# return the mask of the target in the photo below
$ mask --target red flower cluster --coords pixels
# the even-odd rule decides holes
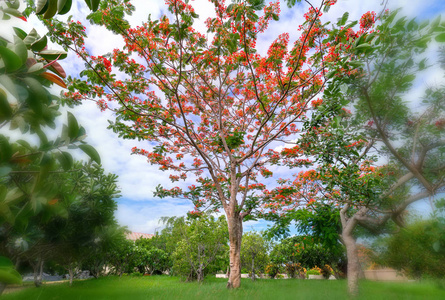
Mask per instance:
[[[372,27],[372,26],[375,22],[376,13],[372,11],[368,11],[368,12],[364,14],[361,18],[359,23],[360,25],[360,29],[363,30],[367,30]]]

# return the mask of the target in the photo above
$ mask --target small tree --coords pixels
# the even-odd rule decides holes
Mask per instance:
[[[135,245],[144,250],[146,253],[142,263],[143,264],[144,272],[148,272],[151,274],[160,274],[171,269],[171,255],[166,251],[166,247],[165,243],[166,237],[157,234],[153,237],[148,239],[146,238],[141,238],[135,241]]]
[[[144,253],[137,253],[140,252],[134,248],[136,248],[132,240],[123,239],[111,252],[108,253],[109,261],[114,269],[115,274],[122,276],[126,272],[133,272],[134,268],[136,268],[140,263],[140,259]]]
[[[253,281],[255,280],[256,274],[260,272],[264,272],[265,267],[269,261],[269,257],[268,255],[269,249],[269,245],[267,241],[263,238],[261,234],[254,232],[248,232],[243,235],[242,249],[241,252],[241,262],[242,266],[250,270],[250,275]]]
[[[445,237],[443,229],[445,228],[444,206],[445,202],[442,198],[442,201],[438,201],[437,205],[438,207],[429,219],[423,220],[416,220],[405,227],[395,234],[381,239],[376,244],[376,261],[380,264],[388,266],[404,272],[407,275],[419,279],[425,277],[440,278],[444,278],[445,274],[445,265],[443,259],[445,252]]]
[[[227,251],[227,225],[223,216],[216,220],[213,216],[204,215],[199,217],[185,220],[184,218],[169,218],[170,227],[174,223],[173,231],[177,231],[181,235],[181,239],[177,242],[175,251],[173,253],[173,272],[189,280],[197,279],[200,283],[204,280],[205,272],[208,267],[216,261],[221,255]]]

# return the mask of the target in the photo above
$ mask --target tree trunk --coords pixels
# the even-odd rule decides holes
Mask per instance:
[[[37,263],[34,266],[33,264],[34,278],[34,284],[36,287],[40,287],[42,284],[43,266],[44,262],[42,259],[38,259]]]
[[[348,289],[350,294],[357,297],[359,290],[358,286],[358,282],[360,271],[360,265],[359,261],[357,248],[356,241],[351,232],[347,231],[342,234],[343,242],[346,248],[347,254],[347,269]]]
[[[203,267],[201,263],[197,271],[197,281],[201,283],[202,281],[203,283],[204,278]]]
[[[68,270],[69,272],[69,286],[72,286],[74,273],[73,271],[73,267],[71,265]]]
[[[15,265],[15,269],[18,270],[21,262],[21,260],[19,256],[16,260]]]
[[[255,279],[255,269],[254,258],[252,258],[251,274],[251,278],[253,282]]]
[[[241,242],[243,230],[243,226],[241,217],[238,213],[234,212],[232,216],[228,216],[228,229],[229,233],[230,253],[230,270],[229,279],[227,284],[227,288],[236,288],[240,287],[241,277],[241,262],[240,258]]]

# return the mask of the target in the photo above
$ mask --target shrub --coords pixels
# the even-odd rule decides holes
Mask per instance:
[[[288,263],[286,264],[285,265],[285,270],[289,278],[294,278],[301,277],[301,275],[305,273],[304,269],[301,265],[300,263]]]
[[[279,268],[281,267],[277,264],[272,263],[267,265],[265,271],[268,276],[273,279],[274,278],[275,278],[278,273],[279,273],[281,268]]]
[[[315,267],[311,269],[306,272],[307,275],[321,275],[321,269],[316,266],[317,267]]]

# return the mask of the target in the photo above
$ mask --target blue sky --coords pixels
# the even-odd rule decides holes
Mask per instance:
[[[148,164],[144,158],[136,156],[130,154],[132,147],[137,146],[148,147],[143,143],[119,139],[116,134],[107,129],[108,119],[112,120],[114,116],[109,112],[101,113],[94,103],[86,103],[72,110],[79,122],[86,128],[88,135],[87,141],[100,152],[105,170],[119,175],[119,185],[122,191],[122,198],[118,199],[119,207],[116,216],[121,224],[128,226],[130,230],[138,232],[151,233],[162,228],[158,221],[161,216],[181,216],[194,207],[190,202],[179,199],[158,199],[153,197],[153,190],[159,184],[168,187],[173,186],[168,177],[169,173],[160,171],[154,166]],[[86,25],[89,38],[86,42],[93,55],[103,54],[123,45],[122,41],[103,29],[95,26],[89,26],[84,17],[89,13],[83,1],[77,1],[78,5],[72,9],[71,13]],[[282,2],[282,19],[278,22],[272,23],[265,35],[258,43],[260,52],[266,50],[271,41],[283,31],[295,28],[290,32],[291,38],[297,35],[296,28],[302,21],[306,5],[299,5],[289,10]],[[402,7],[405,14],[411,17],[417,17],[421,19],[430,18],[445,11],[445,2],[441,0],[389,0],[389,7]],[[359,19],[362,14],[370,10],[379,11],[382,0],[369,0],[365,1],[349,0],[339,0],[329,13],[324,15],[325,20],[335,21],[347,10],[351,20]],[[137,25],[147,19],[148,14],[152,14],[152,19],[158,18],[166,9],[163,0],[138,0],[133,2],[136,6],[136,11],[130,20],[132,25]],[[192,0],[191,3],[200,17],[198,29],[205,33],[204,21],[210,14],[212,5],[206,0]],[[74,76],[83,69],[83,63],[72,54],[69,58],[61,62],[65,69]],[[258,222],[246,222],[244,231],[266,229],[267,225],[263,220]],[[426,83],[434,83],[442,79],[441,73],[431,74],[422,80]],[[30,28],[35,27],[42,33],[46,31],[35,18],[31,18],[26,25]],[[429,209],[425,201],[415,206],[422,211]]]

